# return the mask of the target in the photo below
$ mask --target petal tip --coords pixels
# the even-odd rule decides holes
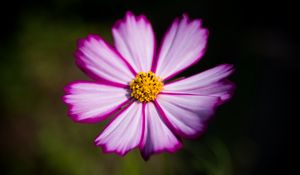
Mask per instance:
[[[229,75],[228,76],[232,74],[235,70],[235,68],[233,64],[230,64],[226,63],[219,66],[223,69],[224,72],[229,72]]]
[[[114,24],[112,28],[113,33],[117,31],[117,29],[118,29],[120,28],[122,24],[126,23],[128,19],[129,20],[131,18],[135,18],[135,17],[134,13],[130,11],[126,11],[125,14],[125,15],[122,19],[118,19]]]
[[[112,149],[108,148],[107,144],[105,143],[95,143],[97,142],[95,139],[94,143],[96,147],[100,147],[102,148],[102,152],[105,154],[110,154],[112,153],[117,155],[121,157],[123,157],[128,153],[134,149],[136,148],[136,147],[129,149],[121,151],[117,149]]]
[[[129,10],[128,9],[125,13],[125,18],[132,17],[134,17],[135,16],[133,12]]]
[[[140,152],[141,155],[144,160],[144,161],[148,161],[152,155],[160,154],[161,153],[166,152],[172,154],[176,152],[182,148],[183,147],[183,143],[182,145],[181,141],[178,141],[175,145],[171,147],[167,147],[162,149],[154,150],[148,153],[147,153],[142,150]]]

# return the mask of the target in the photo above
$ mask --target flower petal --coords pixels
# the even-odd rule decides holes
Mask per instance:
[[[196,95],[180,95],[160,94],[156,100],[156,105],[163,115],[165,119],[167,124],[172,128],[175,133],[185,138],[192,138],[196,137],[204,131],[206,127],[206,123],[211,116],[214,112],[216,106],[219,102],[219,98],[215,97],[204,96]]]
[[[182,147],[182,144],[170,130],[163,121],[158,111],[154,105],[153,103],[147,103],[145,106],[145,111],[146,123],[145,134],[141,148],[141,153],[144,159],[148,160],[151,155],[155,153],[160,153],[164,151],[166,151],[172,153],[176,151]]]
[[[162,93],[171,93],[194,94],[206,96],[211,96],[220,97],[223,102],[229,99],[232,95],[235,88],[234,84],[228,80],[226,78],[233,73],[233,66],[229,64],[223,64],[208,70],[200,73],[193,76],[176,81],[166,84]]]
[[[190,21],[187,15],[183,15],[182,21],[175,19],[175,20],[166,34],[162,43],[158,59],[156,64],[154,64],[153,70],[158,75],[164,79],[168,79],[176,75],[176,74],[200,60],[203,55],[204,54],[208,36],[208,30],[201,27],[202,24],[200,20],[194,20]]]
[[[155,48],[155,37],[150,23],[146,17],[142,15],[138,17],[134,16],[131,12],[127,12],[125,17],[123,20],[119,20],[114,26],[112,30],[114,39],[115,45],[117,49],[121,54],[129,63],[133,67],[136,72],[141,72],[141,71],[145,72],[150,71]]]
[[[113,152],[119,155],[124,156],[128,152],[138,146],[140,142],[143,135],[143,124],[142,103],[134,102],[129,105],[121,112],[117,115],[115,117],[107,126],[104,130],[95,140],[95,144],[102,147],[104,152],[109,153]]]
[[[79,40],[77,50],[75,54],[76,58],[76,62],[79,67],[92,78],[98,80],[104,80],[112,84],[122,86],[127,86],[130,81],[135,77],[135,73],[127,62],[108,44],[102,39],[98,36],[94,35],[89,35],[87,38]]]
[[[70,84],[65,87],[66,94],[63,96],[63,100],[68,106],[68,114],[74,121],[79,122],[88,123],[92,123],[104,120],[109,116],[116,112],[122,106],[128,102],[128,98],[126,96],[127,90],[125,89],[108,85],[90,82],[86,82],[82,81],[83,82],[75,82]]]

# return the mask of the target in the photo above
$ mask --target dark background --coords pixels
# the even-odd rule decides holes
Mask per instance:
[[[186,1],[111,1],[81,0],[25,1],[19,2],[12,1],[1,4],[1,34],[0,53],[1,57],[0,72],[1,77],[0,98],[1,113],[0,124],[0,158],[1,174],[92,174],[166,174],[241,175],[292,174],[297,169],[298,149],[298,140],[297,127],[299,123],[297,98],[299,87],[298,62],[299,22],[297,5],[287,1],[276,2],[258,1],[214,1],[208,0],[198,1],[194,0]],[[116,20],[122,18],[128,9],[137,14],[144,13],[151,22],[159,41],[174,18],[186,13],[192,18],[202,18],[205,26],[210,30],[208,49],[202,61],[178,76],[188,76],[223,63],[233,63],[237,71],[230,79],[237,84],[237,90],[232,100],[218,109],[215,118],[210,122],[207,132],[200,138],[194,141],[185,140],[183,149],[174,154],[154,155],[146,164],[140,157],[138,151],[130,152],[124,159],[114,155],[102,154],[101,149],[94,147],[92,140],[102,130],[103,123],[90,125],[73,123],[66,115],[66,107],[61,101],[64,85],[71,81],[79,79],[89,79],[75,66],[73,55],[76,45],[76,40],[94,32],[111,42],[111,27]]]

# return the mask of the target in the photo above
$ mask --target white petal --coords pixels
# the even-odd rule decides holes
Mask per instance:
[[[95,35],[90,35],[85,39],[81,39],[78,43],[78,47],[76,53],[76,62],[79,67],[92,78],[98,80],[104,80],[110,82],[113,84],[120,84],[126,87],[130,81],[136,76],[129,64],[110,46],[103,40],[99,37]]]
[[[118,21],[112,30],[116,48],[121,54],[129,63],[133,67],[136,72],[142,72],[150,71],[155,47],[155,37],[150,23],[146,17],[142,15],[138,17],[134,16],[131,12],[127,12],[125,18],[122,20]]]
[[[188,16],[184,15],[182,21],[175,20],[168,31],[165,35],[160,51],[157,62],[156,70],[155,71],[158,75],[164,79],[168,79],[177,74],[194,63],[196,63],[204,54],[208,36],[208,30],[201,27],[201,21],[197,20],[189,21]]]
[[[74,82],[65,87],[66,93],[63,98],[64,102],[68,105],[69,114],[74,121],[79,122],[94,123],[103,120],[115,112],[123,105],[128,101],[126,94],[127,93],[126,89],[107,85],[89,82]]]
[[[225,79],[233,72],[233,66],[228,64],[223,64],[208,70],[200,73],[193,76],[176,81],[170,83],[165,85],[164,88],[163,93],[175,93],[190,94],[194,94],[206,96],[211,96],[220,97],[222,101],[224,101],[228,100],[231,96],[235,88],[235,85],[231,82]]]
[[[191,138],[196,137],[204,131],[206,127],[207,120],[211,117],[214,112],[216,106],[219,102],[219,98],[213,97],[194,95],[177,95],[163,94],[159,94],[157,98],[157,104],[160,109],[164,114],[168,122],[173,128],[177,134],[185,138]]]
[[[145,113],[146,121],[145,136],[143,140],[143,145],[141,149],[142,155],[145,160],[147,160],[152,154],[159,153],[165,151],[170,152],[172,153],[181,148],[182,144],[170,130],[163,121],[161,117],[163,117],[161,115],[156,108],[153,103],[147,103],[145,106]]]
[[[141,141],[143,133],[143,124],[142,103],[134,102],[131,104],[114,118],[112,121],[104,130],[95,140],[95,145],[103,147],[104,152],[113,152],[118,154],[122,156],[126,154],[129,151],[138,146]]]

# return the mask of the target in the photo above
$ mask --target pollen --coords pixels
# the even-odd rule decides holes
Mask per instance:
[[[136,75],[135,80],[134,78],[130,84],[131,93],[131,97],[132,97],[140,101],[141,102],[149,102],[155,100],[157,95],[160,93],[163,88],[163,84],[164,85],[160,77],[155,75],[153,72],[149,71],[150,72],[141,72]]]

